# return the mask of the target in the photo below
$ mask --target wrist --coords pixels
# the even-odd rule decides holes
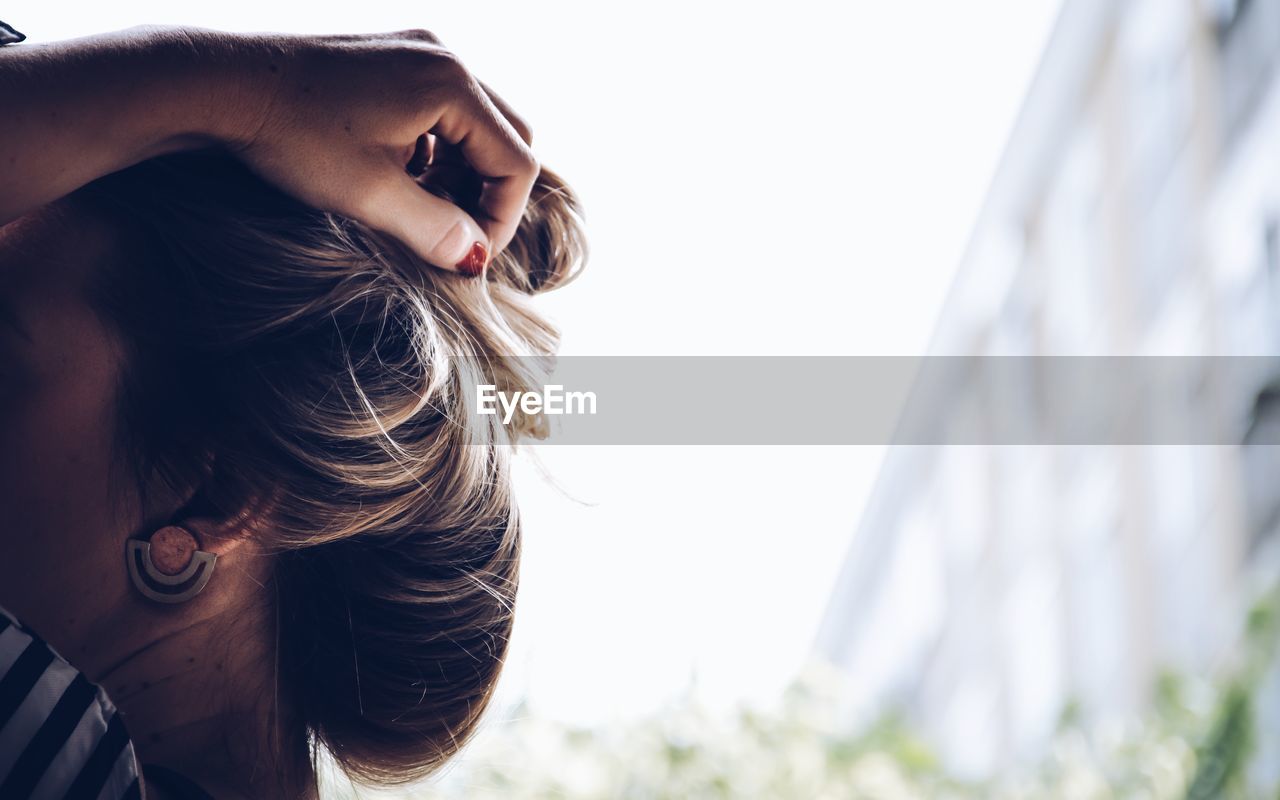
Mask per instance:
[[[252,144],[267,125],[291,61],[290,47],[287,37],[269,34],[236,34],[199,30],[192,33],[198,41],[205,42],[199,81],[205,85],[206,96],[212,100],[204,132],[232,150],[240,150]]]
[[[150,93],[139,118],[155,121],[145,157],[211,145],[222,145],[234,150],[246,147],[263,127],[277,92],[284,67],[283,48],[278,38],[254,34],[238,34],[184,26],[142,29],[139,33],[146,37],[145,57],[151,74],[157,76],[154,93]]]

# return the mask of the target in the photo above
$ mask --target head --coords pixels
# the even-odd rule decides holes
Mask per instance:
[[[397,242],[346,219],[314,211],[274,191],[224,155],[203,153],[158,158],[105,178],[0,231],[0,343],[0,504],[11,557],[0,566],[0,584],[16,587],[0,599],[39,628],[74,629],[84,610],[65,587],[98,575],[106,604],[133,604],[154,615],[200,615],[205,594],[173,609],[153,609],[130,589],[123,566],[125,541],[173,524],[191,528],[206,548],[228,552],[209,585],[211,598],[230,563],[220,603],[262,635],[261,671],[237,678],[246,694],[268,702],[278,750],[300,756],[317,742],[356,778],[382,783],[419,778],[449,757],[472,733],[498,679],[512,626],[520,550],[520,526],[508,475],[511,443],[539,427],[533,418],[508,428],[466,412],[468,388],[484,382],[518,390],[541,382],[534,366],[556,349],[556,332],[530,309],[527,296],[563,283],[586,255],[574,197],[554,175],[543,171],[516,239],[477,281],[429,268]]]

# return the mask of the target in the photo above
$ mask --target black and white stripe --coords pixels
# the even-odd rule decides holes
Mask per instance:
[[[43,641],[0,608],[0,798],[28,798],[46,800],[135,800],[140,797],[137,762],[129,738],[117,711],[101,689],[90,682]]]

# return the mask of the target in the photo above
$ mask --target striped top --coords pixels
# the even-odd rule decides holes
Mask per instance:
[[[102,689],[93,684],[46,643],[0,607],[0,799],[23,798],[58,800],[116,800],[140,798],[139,771],[133,748],[119,714]]]

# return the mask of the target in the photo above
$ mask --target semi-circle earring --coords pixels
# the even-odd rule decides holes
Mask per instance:
[[[134,586],[145,597],[159,603],[173,604],[185,602],[200,593],[209,581],[217,558],[216,554],[200,550],[194,536],[181,526],[167,526],[157,531],[150,540],[129,539],[126,543],[126,558],[129,575]]]

